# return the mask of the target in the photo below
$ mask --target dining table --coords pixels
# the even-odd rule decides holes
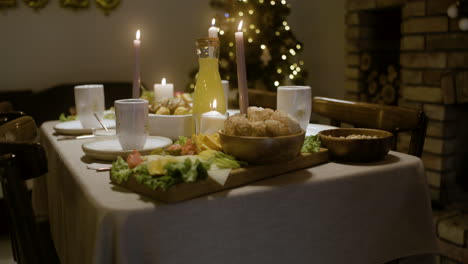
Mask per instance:
[[[205,195],[188,201],[167,204],[148,198],[111,183],[108,172],[99,172],[86,166],[98,162],[84,154],[81,145],[96,138],[90,138],[59,141],[54,127],[59,121],[48,121],[40,126],[40,137],[48,158],[48,173],[35,183],[33,190],[33,203],[36,214],[48,214],[51,233],[61,263],[296,263],[318,263],[377,264],[412,255],[437,253],[437,248],[430,201],[422,160],[417,157],[391,150],[383,160],[365,163],[349,163],[332,161],[305,169],[297,170],[235,188]],[[316,133],[328,126],[309,124],[308,133]]]

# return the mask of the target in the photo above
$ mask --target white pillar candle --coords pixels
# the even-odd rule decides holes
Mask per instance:
[[[227,116],[217,111],[212,111],[202,114],[201,119],[200,128],[200,133],[205,134],[210,134],[217,133],[219,130],[224,128],[224,124],[227,118]]]
[[[208,31],[209,35],[208,33],[209,38],[217,38],[218,36],[218,29],[219,28],[215,27],[215,18],[213,18],[212,21],[212,25],[209,29]]]
[[[242,28],[242,21],[240,21],[238,28],[238,32],[235,32],[236,48],[237,75],[238,79],[239,101],[240,114],[247,114],[247,109],[249,105],[248,98],[247,82],[246,73],[245,57],[244,50],[244,42]]]
[[[134,44],[135,54],[135,67],[134,71],[133,82],[132,97],[135,98],[139,98],[140,94],[140,86],[141,82],[140,75],[140,48],[141,44],[140,37],[140,30],[137,30],[136,34],[136,38],[133,43]]]
[[[161,82],[161,84],[154,84],[154,92],[155,100],[160,100],[164,98],[172,98],[174,95],[174,85],[171,83],[166,83],[166,79],[164,77]]]

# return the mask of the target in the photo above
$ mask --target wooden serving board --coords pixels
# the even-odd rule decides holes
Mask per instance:
[[[128,181],[119,184],[110,177],[113,184],[123,187],[134,192],[154,199],[160,201],[168,203],[173,203],[188,200],[204,195],[224,190],[233,188],[278,175],[297,170],[306,168],[325,163],[329,160],[329,154],[327,149],[322,148],[318,153],[304,153],[292,160],[285,162],[267,165],[250,166],[243,168],[232,170],[225,184],[221,185],[210,178],[192,183],[183,183],[175,185],[164,191],[160,189],[154,190],[144,185],[137,182],[135,178],[131,175]]]

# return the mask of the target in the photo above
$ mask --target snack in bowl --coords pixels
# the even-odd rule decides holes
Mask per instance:
[[[166,98],[153,102],[149,107],[149,134],[151,135],[168,137],[175,140],[180,136],[190,137],[194,130],[193,123],[192,110],[189,102],[190,96],[189,94],[183,94],[178,97],[170,98]]]
[[[363,162],[377,161],[385,157],[389,151],[393,143],[393,134],[389,132],[381,130],[360,128],[340,128],[336,129],[332,129],[319,132],[319,136],[323,146],[329,150],[331,155],[334,159],[342,161]]]
[[[259,108],[260,107],[249,107],[247,111],[247,117],[239,114],[230,117],[226,120],[224,129],[219,132],[221,142],[224,152],[241,160],[254,164],[266,164],[290,160],[296,157],[300,152],[304,142],[305,132],[300,127],[296,120],[284,112],[276,110]]]

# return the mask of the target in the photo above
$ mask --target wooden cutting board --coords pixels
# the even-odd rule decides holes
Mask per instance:
[[[128,181],[119,184],[110,177],[113,184],[123,187],[134,192],[154,199],[160,201],[168,203],[173,203],[192,199],[204,195],[248,184],[257,181],[282,174],[293,171],[310,167],[328,162],[329,158],[329,154],[327,149],[322,148],[318,153],[304,153],[292,160],[285,162],[267,165],[248,166],[248,167],[232,170],[225,184],[221,185],[210,178],[192,183],[183,183],[175,185],[164,191],[160,189],[154,190],[142,184],[138,183],[134,177],[130,176]]]

